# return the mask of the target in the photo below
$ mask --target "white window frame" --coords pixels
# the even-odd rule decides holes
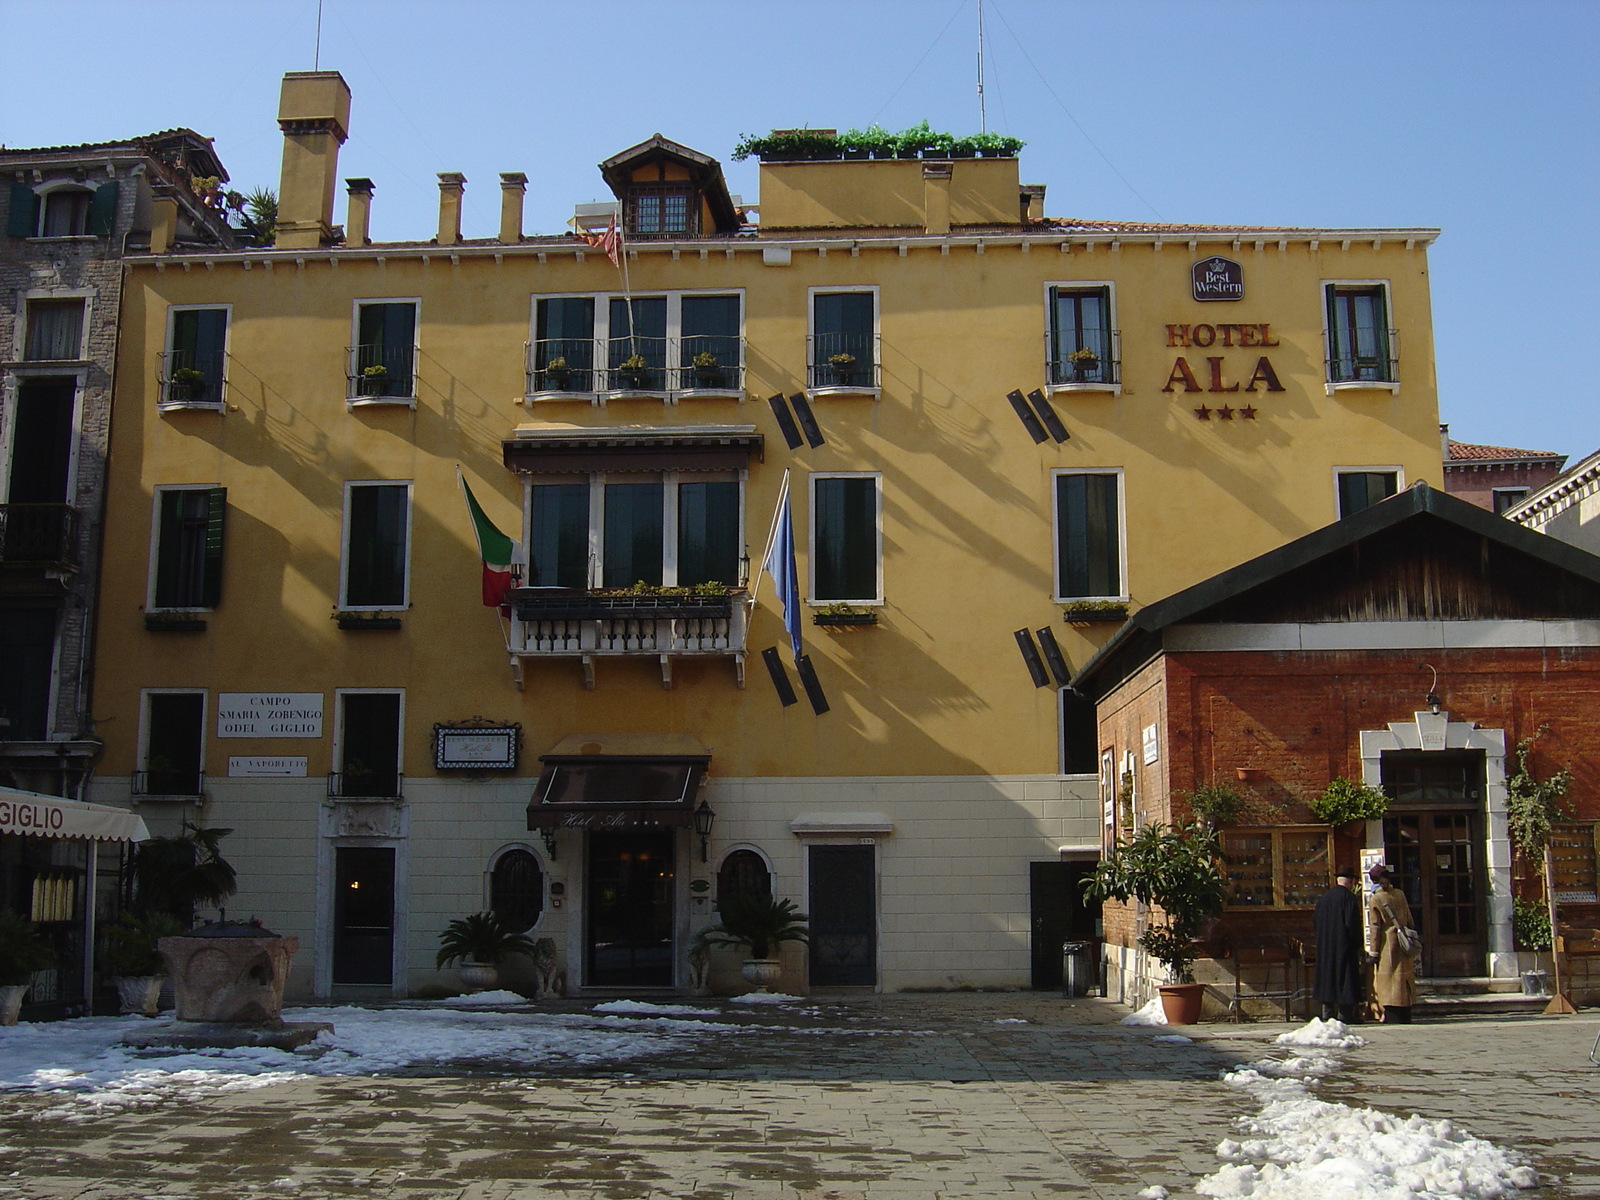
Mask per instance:
[[[208,737],[211,710],[209,690],[205,688],[183,687],[155,687],[140,689],[136,769],[141,772],[148,772],[149,742],[151,727],[149,698],[154,695],[200,695],[202,699],[200,719],[200,746],[199,769],[202,776],[206,773],[207,756],[209,752]]]
[[[819,396],[842,395],[870,396],[876,398],[881,397],[881,381],[884,369],[881,327],[882,314],[880,288],[877,284],[813,286],[807,287],[804,377],[809,382],[811,367],[810,350],[817,333],[815,326],[815,300],[818,295],[853,294],[871,294],[873,302],[873,319],[872,332],[874,352],[878,360],[875,364],[876,377],[880,382],[872,385],[805,387],[807,399]]]
[[[183,401],[171,402],[166,399],[166,391],[169,359],[164,359],[158,380],[157,408],[161,410],[197,410],[224,411],[228,392],[228,374],[231,363],[231,343],[234,326],[232,302],[216,303],[168,305],[163,348],[164,354],[170,356],[174,351],[175,317],[178,312],[220,310],[226,312],[225,331],[222,355],[222,374],[216,402]]]
[[[610,349],[610,302],[615,299],[641,300],[662,298],[666,300],[666,339],[669,345],[681,344],[682,334],[682,299],[696,296],[737,296],[739,310],[738,329],[741,381],[747,368],[746,291],[743,287],[660,289],[636,293],[575,291],[530,294],[526,368],[531,373],[532,349],[537,339],[537,312],[540,301],[571,299],[588,299],[594,302],[593,340],[596,352],[595,375],[608,370],[600,351]],[[527,392],[530,402],[586,402],[602,408],[613,393],[605,388],[582,392]],[[681,369],[669,363],[666,368],[668,386],[663,389],[665,404],[676,404],[681,396],[744,397],[744,387],[724,389],[675,388],[671,386],[674,371]]]
[[[880,607],[885,605],[883,537],[884,495],[882,471],[822,471],[809,473],[807,488],[807,562],[806,604],[811,607],[820,607],[836,603]],[[838,478],[870,478],[875,480],[876,509],[875,518],[875,596],[871,598],[857,598],[841,600],[816,598],[817,533],[815,520],[816,506],[815,494],[817,480]]]
[[[1403,466],[1396,464],[1388,465],[1335,465],[1332,470],[1333,513],[1335,521],[1343,519],[1344,515],[1340,510],[1340,477],[1349,474],[1393,473],[1396,478],[1396,489],[1394,495],[1398,495],[1406,490],[1407,485]]]
[[[342,612],[394,612],[410,608],[411,561],[413,550],[413,529],[415,516],[414,480],[347,480],[344,484],[344,497],[342,519],[338,587],[338,610]],[[406,491],[405,554],[402,600],[398,605],[351,605],[347,603],[347,584],[351,528],[351,494],[353,489],[372,486],[404,487]]]
[[[1321,318],[1323,326],[1324,372],[1325,389],[1327,396],[1346,390],[1381,390],[1396,394],[1400,392],[1400,353],[1399,336],[1394,309],[1391,281],[1387,279],[1356,279],[1322,279],[1319,294]],[[1390,338],[1389,353],[1394,365],[1395,380],[1391,381],[1373,381],[1355,380],[1334,382],[1328,375],[1333,355],[1332,344],[1332,329],[1328,320],[1329,292],[1340,289],[1377,289],[1382,290],[1386,321],[1386,337]]]
[[[359,408],[389,406],[415,409],[420,389],[419,370],[421,363],[421,296],[393,297],[376,296],[356,298],[352,300],[349,348],[346,354],[346,375],[353,375],[359,347],[361,308],[369,305],[410,304],[414,310],[412,356],[412,388],[409,396],[390,396],[352,397],[348,395],[350,385],[346,384],[346,409],[351,410]]]
[[[84,412],[89,364],[63,360],[9,364],[0,379],[0,503],[9,502],[9,489],[14,448],[19,389],[29,383],[71,380],[74,388],[64,503],[75,508],[79,507],[77,499],[79,470],[82,452]]]
[[[1103,600],[1126,603],[1130,601],[1127,524],[1127,501],[1125,469],[1121,467],[1076,467],[1052,469],[1050,480],[1050,493],[1053,602],[1068,603],[1074,601]],[[1058,480],[1061,476],[1112,475],[1117,478],[1117,503],[1119,591],[1116,595],[1061,595],[1060,527]]]
[[[145,611],[152,613],[203,613],[215,610],[206,606],[184,607],[158,607],[156,602],[162,498],[165,493],[180,491],[199,491],[210,492],[223,486],[216,483],[194,484],[154,485],[152,493],[151,523],[148,544],[148,561]],[[224,553],[226,544],[226,526],[224,522]]]
[[[1117,369],[1117,383],[1080,382],[1049,383],[1050,354],[1055,331],[1055,294],[1059,289],[1085,291],[1103,289],[1107,290],[1107,306],[1108,335],[1114,348],[1121,355],[1118,321],[1117,283],[1112,280],[1055,280],[1044,283],[1044,335],[1046,391],[1048,395],[1077,392],[1092,392],[1120,395],[1122,391],[1120,360]]]
[[[678,485],[687,482],[734,482],[738,484],[739,529],[745,535],[748,470],[743,468],[733,471],[565,472],[534,473],[524,477],[523,520],[521,543],[525,563],[531,563],[532,503],[534,486],[586,482],[589,489],[589,566],[586,587],[602,587],[604,564],[604,491],[607,482],[641,482],[648,478],[654,478],[663,489],[663,509],[662,586],[677,586],[678,520]],[[747,538],[741,537],[741,558],[747,549]],[[738,586],[738,580],[728,580],[729,587]]]
[[[396,767],[396,774],[402,788],[405,775],[404,766],[406,715],[406,688],[365,687],[335,688],[335,710],[331,744],[332,770],[340,775],[344,774],[344,697],[351,695],[398,695]]]
[[[54,366],[58,369],[88,362],[88,345],[97,294],[97,288],[36,288],[18,289],[16,313],[20,314],[13,331],[13,346],[10,358],[17,363],[23,362],[26,351],[28,329],[31,324],[31,305],[37,301],[82,300],[84,305],[78,353],[73,359],[53,360],[27,360],[28,367],[38,369]]]
[[[34,187],[34,192],[38,199],[38,216],[29,240],[57,242],[91,239],[100,236],[88,232],[89,220],[83,233],[60,235],[46,235],[42,232],[46,217],[48,199],[51,194],[68,190],[86,193],[90,198],[90,221],[92,221],[92,206],[97,187],[80,180],[71,178],[57,178]]]

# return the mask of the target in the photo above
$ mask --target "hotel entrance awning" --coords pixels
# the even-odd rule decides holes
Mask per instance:
[[[151,837],[142,819],[130,811],[4,787],[0,787],[0,834],[26,835],[55,838],[143,842]]]
[[[618,828],[636,826],[690,826],[699,785],[710,759],[710,752],[696,739],[686,734],[575,734],[565,738],[540,758],[544,767],[527,810],[527,828]]]

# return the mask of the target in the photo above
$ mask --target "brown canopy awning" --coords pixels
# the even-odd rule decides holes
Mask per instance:
[[[503,442],[504,463],[509,469],[522,473],[620,471],[705,470],[735,470],[747,467],[752,454],[760,455],[764,440],[754,426],[605,427],[577,427],[553,425],[519,425],[513,436]]]
[[[692,736],[681,734],[582,734],[566,737],[539,760],[545,765],[527,810],[528,829],[567,827],[690,826],[698,788],[710,759],[710,752]]]

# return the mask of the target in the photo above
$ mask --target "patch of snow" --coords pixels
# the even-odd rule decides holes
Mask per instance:
[[[754,1005],[769,1004],[785,1004],[802,1002],[804,998],[780,993],[761,993],[753,992],[729,998],[729,1003]]]
[[[655,1004],[647,1002],[623,999],[601,1003],[594,1006],[593,1011],[597,1013],[616,1014],[692,1015],[713,1014],[718,1010],[707,1008],[682,1005]]]
[[[1193,1039],[1183,1035],[1172,1034],[1156,1036],[1150,1040],[1160,1043],[1179,1044],[1193,1044]]]
[[[507,1006],[532,1004],[531,1000],[517,993],[504,989],[498,989],[445,998],[434,1002],[437,1007],[451,1008],[485,1006]]]
[[[1159,996],[1152,999],[1140,1009],[1121,1020],[1119,1024],[1128,1025],[1163,1026],[1168,1024]]]
[[[1025,1025],[1030,1023],[1026,1019],[1020,1018],[996,1018],[993,1023],[1000,1025],[1020,1024]]]
[[[1165,1187],[1158,1185],[1153,1185],[1137,1193],[1138,1200],[1168,1200],[1170,1193]]]
[[[1349,1025],[1337,1019],[1323,1020],[1314,1016],[1307,1024],[1299,1029],[1277,1036],[1274,1044],[1343,1049],[1361,1047],[1368,1044],[1367,1039],[1353,1033]]]

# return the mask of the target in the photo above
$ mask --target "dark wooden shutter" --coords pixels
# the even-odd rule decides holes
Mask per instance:
[[[113,230],[117,210],[118,182],[113,180],[99,186],[94,192],[90,210],[88,232],[94,235],[110,235]]]
[[[207,501],[207,525],[204,549],[204,562],[203,607],[216,608],[221,600],[224,530],[227,488],[214,488],[209,490]]]
[[[13,183],[11,187],[11,197],[7,232],[10,237],[30,237],[35,235],[38,226],[39,198],[33,189],[22,183]]]

